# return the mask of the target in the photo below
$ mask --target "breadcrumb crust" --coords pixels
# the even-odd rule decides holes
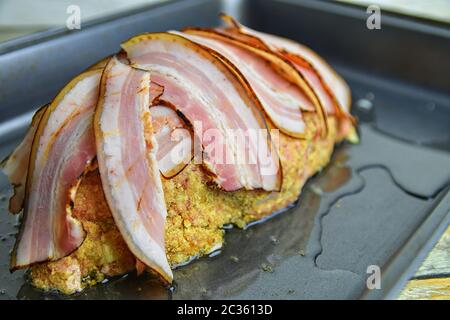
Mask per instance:
[[[184,263],[194,257],[205,255],[222,245],[224,236],[223,225],[231,223],[241,228],[251,221],[258,220],[276,211],[284,208],[298,199],[301,190],[307,179],[319,171],[329,162],[335,143],[339,140],[336,121],[333,117],[328,117],[329,133],[325,139],[320,138],[319,119],[316,114],[305,114],[305,122],[307,126],[307,139],[295,139],[280,133],[279,151],[283,172],[283,183],[281,192],[269,192],[260,190],[228,192],[220,190],[211,180],[201,165],[190,164],[177,176],[168,180],[163,178],[163,185],[168,213],[165,234],[166,250],[170,265],[174,266]],[[123,274],[134,270],[136,262],[115,225],[102,191],[100,177],[97,169],[83,177],[74,202],[73,215],[82,222],[87,235],[82,245],[70,255],[57,261],[40,264],[32,267],[30,274],[31,283],[38,288],[45,290],[57,290],[65,294],[72,294],[112,276]]]

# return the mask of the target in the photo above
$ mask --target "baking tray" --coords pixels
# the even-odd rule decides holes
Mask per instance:
[[[31,117],[31,111],[48,102],[67,81],[97,60],[118,50],[120,42],[137,33],[180,28],[187,26],[214,26],[220,24],[217,14],[223,10],[255,29],[286,36],[309,45],[328,60],[348,81],[352,90],[353,112],[360,121],[360,144],[352,145],[345,143],[337,147],[330,164],[308,182],[295,206],[265,222],[242,230],[228,229],[224,249],[175,271],[175,284],[169,292],[147,276],[138,278],[133,274],[111,280],[68,298],[81,299],[219,299],[359,299],[394,298],[449,223],[450,199],[450,76],[450,32],[448,26],[382,13],[381,30],[367,30],[365,8],[318,1],[259,0],[251,1],[216,1],[195,0],[170,2],[83,24],[81,31],[50,30],[0,44],[0,156],[5,156],[20,140]],[[9,274],[8,258],[17,228],[16,218],[6,213],[7,197],[11,192],[5,177],[0,175],[0,299],[59,299],[67,297],[34,289],[26,283],[24,271]],[[367,290],[367,269],[371,264],[381,268],[381,289]]]

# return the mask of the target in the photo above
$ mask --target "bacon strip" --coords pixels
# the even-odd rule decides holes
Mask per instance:
[[[158,273],[168,282],[172,281],[173,276],[166,257],[164,240],[166,209],[160,174],[156,158],[157,145],[152,132],[150,111],[148,107],[150,102],[150,74],[146,71],[135,69],[120,62],[114,56],[106,67],[102,78],[99,102],[95,114],[95,131],[98,162],[104,193],[117,226],[128,246],[138,260]]]
[[[9,201],[9,211],[14,214],[18,213],[23,209],[26,186],[26,178],[27,180],[29,162],[32,144],[38,126],[42,117],[48,106],[47,104],[37,110],[33,117],[25,136],[22,141],[7,158],[3,160],[0,164],[2,170],[8,178],[14,189],[14,192]],[[103,69],[107,62],[109,61],[110,57],[107,57],[88,68],[90,70]],[[155,94],[161,89],[156,87],[155,89]]]
[[[72,217],[69,206],[70,192],[72,185],[83,172],[95,155],[95,143],[92,125],[92,120],[98,94],[98,85],[101,74],[101,70],[92,70],[81,74],[70,82],[57,96],[45,111],[39,124],[32,144],[26,189],[26,196],[24,210],[24,220],[12,254],[11,265],[12,270],[25,267],[31,264],[51,260],[56,260],[69,254],[79,246],[84,239],[85,234],[80,223]]]
[[[295,67],[295,65],[289,60],[278,54],[269,48],[259,47],[240,40],[232,35],[212,29],[188,28],[183,30],[184,32],[199,35],[205,37],[213,38],[226,43],[235,47],[240,47],[243,52],[248,52],[261,59],[268,65],[267,68],[273,74],[279,74],[293,86],[298,92],[302,92],[305,97],[310,101],[308,105],[304,105],[304,101],[297,99],[297,107],[306,111],[316,111],[321,119],[323,126],[322,135],[325,135],[327,131],[327,123],[325,117],[325,111],[321,101],[314,89],[300,69]],[[297,137],[302,137],[302,134],[296,134]]]
[[[159,100],[173,106],[184,115],[193,127],[194,133],[200,140],[203,147],[203,163],[211,172],[218,185],[228,192],[243,188],[250,189],[261,188],[268,190],[279,190],[281,183],[281,174],[279,158],[272,146],[263,117],[249,94],[236,77],[224,64],[207,50],[187,39],[178,35],[165,33],[154,33],[134,37],[121,45],[127,53],[128,59],[138,67],[152,72],[152,80],[164,87],[164,91]]]
[[[23,208],[30,155],[33,140],[39,123],[48,105],[45,105],[37,110],[33,117],[30,125],[22,141],[13,151],[13,152],[0,163],[0,168],[7,177],[12,186],[14,192],[9,201],[9,211],[14,214],[20,213]],[[186,141],[186,132],[177,131],[176,135],[179,140],[171,142],[180,147],[173,149],[183,153],[180,156],[180,163],[173,163],[173,167],[168,163],[161,163],[163,175],[168,178],[173,177],[182,170],[181,163],[187,163],[186,158],[181,156],[183,154],[187,157],[187,150],[181,149],[181,146],[188,148],[192,141]],[[163,91],[163,88],[155,83],[152,83],[150,101],[157,100]],[[89,68],[91,70],[103,68],[106,64],[109,57]],[[180,121],[178,117],[175,112],[175,117]]]
[[[171,178],[178,174],[192,160],[192,150],[193,146],[191,134],[184,126],[184,124],[175,111],[167,107],[160,105],[150,107],[150,112],[152,120],[153,131],[158,147],[156,158],[158,162],[158,166],[162,175],[166,178]]]
[[[225,40],[218,38],[217,35],[211,32],[204,32],[197,30],[187,30],[185,33],[172,31],[170,32],[180,35],[212,50],[215,55],[229,65],[231,70],[239,70],[238,76],[242,75],[243,79],[243,83],[249,85],[248,91],[255,93],[256,98],[266,113],[276,126],[278,128],[286,134],[296,137],[303,137],[305,132],[305,125],[302,118],[301,108],[308,111],[314,111],[314,107],[308,98],[299,88],[292,83],[288,81],[271,67],[266,60],[246,49],[232,44]]]
[[[164,88],[158,84],[154,82],[151,82],[150,87],[150,104],[151,106],[157,104],[159,98],[160,98],[164,91]]]
[[[334,94],[338,102],[341,109],[348,113],[351,105],[351,97],[350,90],[347,84],[328,63],[313,51],[305,46],[287,39],[280,38],[272,35],[265,36],[266,41],[268,40],[271,45],[281,50],[287,51],[292,55],[296,56],[300,59],[308,61],[318,72],[322,77],[325,84]]]
[[[219,30],[233,35],[244,42],[249,43],[255,46],[270,49],[281,53],[296,64],[299,64],[294,61],[302,61],[301,63],[312,66],[317,72],[323,80],[322,85],[326,86],[326,90],[331,92],[336,100],[340,109],[348,114],[351,104],[351,96],[349,87],[346,83],[326,61],[309,48],[303,45],[288,39],[250,29],[234,20],[231,16],[221,15],[221,18],[228,24],[229,28]]]
[[[9,200],[9,211],[12,213],[18,213],[23,209],[23,205],[25,194],[25,188],[28,170],[30,155],[30,151],[36,131],[47,106],[44,106],[35,112],[30,125],[23,140],[7,158],[1,163],[2,170],[8,178],[14,189],[14,193]]]

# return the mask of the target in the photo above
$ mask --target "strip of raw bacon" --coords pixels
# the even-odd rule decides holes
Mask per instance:
[[[300,137],[304,136],[305,130],[305,125],[302,118],[301,108],[308,111],[314,111],[314,107],[308,98],[297,86],[287,80],[270,66],[267,61],[258,55],[244,48],[232,44],[225,40],[218,37],[218,35],[211,32],[204,32],[197,30],[187,30],[185,33],[173,31],[170,32],[180,35],[208,48],[225,63],[230,65],[230,70],[239,70],[238,76],[241,75],[244,77],[243,82],[249,86],[248,90],[255,93],[258,102],[277,128],[289,135],[296,137]]]
[[[121,45],[127,53],[128,59],[138,67],[152,72],[152,80],[164,87],[164,91],[159,100],[175,107],[193,125],[193,130],[203,146],[203,164],[212,172],[213,178],[223,190],[232,191],[242,188],[250,189],[261,188],[268,190],[279,190],[281,183],[281,170],[278,156],[272,145],[263,116],[246,89],[232,71],[208,50],[181,36],[167,33],[154,33],[137,36]]]
[[[160,98],[164,91],[164,88],[156,83],[155,82],[151,82],[150,87],[150,98],[149,98],[151,106],[157,104],[158,99]]]
[[[44,106],[37,110],[33,117],[30,125],[23,140],[5,160],[1,163],[2,170],[8,178],[14,189],[14,193],[9,200],[9,211],[12,213],[18,213],[23,209],[23,205],[25,194],[25,189],[30,156],[30,152],[34,137],[40,121],[45,111],[47,106]]]
[[[161,179],[156,159],[157,145],[152,132],[151,117],[149,109],[150,99],[150,72],[136,69],[122,63],[114,57],[105,68],[101,83],[101,90],[94,120],[98,162],[104,193],[117,226],[128,246],[138,260],[158,273],[168,282],[172,281],[173,276],[166,257],[164,240],[166,209]]]
[[[231,35],[219,30],[195,28],[187,28],[182,31],[191,34],[199,35],[204,37],[213,38],[226,43],[235,47],[240,47],[242,52],[248,52],[248,53],[258,57],[268,64],[267,70],[271,69],[271,73],[280,75],[287,81],[298,91],[303,93],[306,98],[310,101],[309,105],[302,105],[300,100],[296,102],[300,103],[296,106],[306,111],[316,111],[321,119],[323,127],[320,134],[325,135],[327,132],[327,123],[325,117],[325,111],[321,101],[318,96],[313,87],[299,68],[296,68],[293,62],[287,59],[270,49],[259,46],[259,47],[240,40],[234,36],[235,32]],[[297,133],[296,137],[301,137],[303,136]]]
[[[9,211],[15,214],[20,212],[23,208],[26,187],[26,183],[31,149],[36,130],[43,115],[48,105],[45,105],[36,111],[29,127],[22,142],[18,145],[8,157],[4,159],[0,165],[1,169],[8,178],[14,189],[14,192],[9,201]],[[162,172],[167,177],[173,176],[183,169],[179,164],[174,163],[172,168],[167,162]],[[152,83],[151,90],[151,101],[155,100],[163,93],[163,88],[155,83]],[[101,62],[88,69],[91,70],[102,68],[108,63],[102,60]],[[179,142],[184,144],[191,143],[184,140],[186,133],[181,133],[177,134]],[[180,152],[185,151],[182,148]]]
[[[153,131],[158,147],[156,158],[158,162],[158,166],[162,174],[166,178],[171,178],[178,174],[192,159],[192,149],[193,147],[191,134],[175,111],[165,106],[159,105],[150,108],[150,112],[152,120]]]
[[[32,145],[26,187],[26,193],[24,209],[24,217],[16,244],[11,256],[11,270],[22,268],[34,263],[50,260],[56,260],[69,254],[82,243],[85,234],[80,223],[71,216],[69,194],[72,185],[83,172],[95,155],[95,143],[92,120],[97,100],[101,70],[91,70],[83,73],[71,81],[56,97],[46,109],[39,124]]]
[[[321,77],[328,90],[332,92],[339,105],[340,109],[349,114],[351,99],[350,89],[346,83],[326,61],[309,48],[303,45],[288,39],[265,33],[254,30],[240,24],[231,17],[226,15],[221,15],[222,19],[228,24],[229,28],[219,30],[231,34],[237,37],[242,41],[253,45],[259,47],[267,48],[273,50],[283,53],[288,53],[292,56],[297,56],[297,58],[313,66]]]
[[[30,125],[23,140],[7,158],[3,160],[0,166],[3,172],[7,175],[10,182],[14,188],[14,192],[9,201],[9,211],[12,213],[18,213],[23,209],[25,193],[29,162],[32,144],[38,125],[48,105],[45,105],[36,111],[33,117]],[[108,57],[100,61],[88,68],[88,70],[103,69],[107,62],[109,61],[110,57]],[[155,92],[157,93],[160,89],[156,87]]]
[[[334,95],[328,88],[322,80],[320,75],[308,61],[297,55],[295,55],[285,52],[281,53],[281,55],[293,63],[296,68],[305,75],[305,77],[314,89],[324,108],[327,114],[336,114],[340,109],[337,101]]]

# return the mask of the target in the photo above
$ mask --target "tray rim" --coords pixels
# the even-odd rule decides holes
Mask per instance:
[[[99,17],[87,20],[86,22],[82,22],[82,28],[79,30],[69,30],[64,26],[56,26],[29,34],[10,39],[0,43],[0,55],[12,53],[16,51],[54,39],[68,35],[72,33],[81,32],[87,29],[113,21],[122,18],[131,17],[129,16],[144,14],[148,11],[163,10],[170,10],[170,6],[179,6],[183,4],[191,6],[192,4],[206,2],[203,0],[170,0],[157,3],[142,5],[113,14],[108,15],[103,17]]]
[[[382,287],[377,290],[372,290],[366,289],[360,297],[363,300],[392,300],[397,299],[407,283],[414,275],[425,259],[434,247],[450,224],[450,186],[447,186],[441,191],[435,204],[418,228],[409,236],[409,238],[385,264],[386,268],[382,271],[381,276],[389,279],[387,285],[382,283]],[[401,268],[406,264],[408,265],[406,269]],[[406,263],[401,261],[407,259]]]
[[[409,237],[406,243],[402,245],[386,264],[386,269],[382,274],[387,277],[395,278],[382,289],[378,290],[365,291],[360,298],[365,299],[395,299],[398,294],[423,260],[428,254],[450,223],[450,186],[441,191],[440,199],[436,201],[436,205],[427,215],[425,219],[421,224]],[[18,50],[42,43],[77,31],[69,31],[64,27],[56,27],[0,43],[0,55],[11,54]],[[383,23],[419,32],[431,34],[446,39],[450,39],[450,25],[432,25],[416,18],[409,17],[391,13],[383,13]],[[142,6],[116,14],[90,20],[83,24],[83,30],[122,18],[140,14],[144,14],[148,11],[161,10],[169,10],[173,6],[189,6],[206,2],[204,0],[173,0],[171,1]],[[332,11],[342,15],[365,20],[366,14],[363,8],[343,3],[333,3],[326,1],[303,0],[299,1],[289,0],[271,0],[272,2],[289,3],[321,10]],[[236,2],[248,4],[245,0],[239,0]],[[402,270],[402,266],[408,264],[407,270]],[[219,0],[222,8],[225,0]]]
[[[435,35],[448,39],[450,39],[450,24],[447,24],[423,18],[403,15],[393,12],[382,12],[383,24]],[[75,32],[79,32],[81,30],[68,30],[63,26],[47,29],[7,40],[0,43],[0,55],[8,53],[43,42]],[[333,2],[326,0],[264,0],[267,1],[293,4],[310,8],[355,18],[362,19],[366,19],[366,13],[363,6],[341,2]],[[143,5],[117,13],[101,17],[90,19],[83,23],[83,30],[92,27],[116,20],[123,17],[127,17],[143,13],[147,11],[162,9],[170,9],[171,6],[178,6],[184,3],[190,5],[204,2],[204,0],[169,0],[165,2]],[[220,2],[220,7],[225,8],[226,1],[234,1],[233,8],[249,4],[253,0],[214,0]]]

